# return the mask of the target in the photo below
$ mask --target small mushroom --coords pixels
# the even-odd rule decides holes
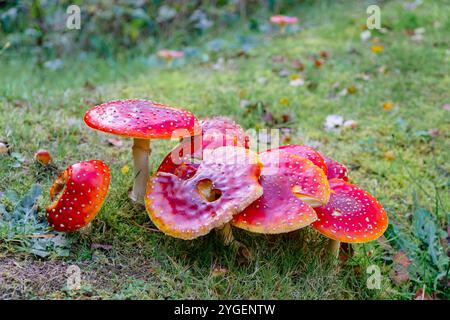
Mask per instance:
[[[9,148],[9,144],[5,141],[1,141],[0,139],[0,156],[5,154],[9,154],[10,150]]]
[[[157,171],[172,173],[183,179],[188,179],[194,175],[198,167],[200,162],[203,158],[203,152],[209,149],[213,149],[224,146],[240,146],[249,149],[249,137],[245,132],[243,128],[230,119],[225,117],[215,117],[205,119],[200,122],[202,133],[193,137],[186,138],[167,155],[161,163]]]
[[[101,208],[108,191],[110,179],[110,171],[107,165],[103,162],[99,160],[91,160],[70,165],[64,172],[62,172],[55,181],[50,190],[50,196],[53,203],[46,208],[46,217],[51,227],[57,231],[72,232],[77,230],[85,226],[94,219]]]
[[[332,179],[336,178],[337,179],[341,179],[345,181],[348,181],[348,177],[347,173],[348,171],[346,167],[342,164],[322,154],[322,156],[326,164],[328,170],[327,171],[327,177],[328,179]]]
[[[184,180],[170,173],[158,172],[149,180],[145,201],[148,214],[155,225],[163,232],[174,237],[187,240],[196,238],[209,233],[212,229],[222,227],[230,221],[234,215],[240,212],[262,195],[263,190],[258,181],[262,165],[257,154],[242,147],[226,146],[211,150],[205,155],[196,172],[191,178]]]
[[[280,32],[283,33],[285,32],[285,29],[287,25],[293,24],[297,24],[298,22],[298,18],[296,17],[280,15],[275,15],[270,18],[270,21],[275,24],[277,24],[280,28]]]
[[[199,129],[199,125],[197,120],[193,114],[187,111],[174,108],[159,103],[143,100],[120,100],[109,102],[96,106],[88,111],[84,117],[85,123],[91,128],[111,134],[134,139],[133,152],[135,180],[130,196],[131,199],[139,203],[143,203],[147,181],[149,176],[149,166],[148,162],[150,151],[150,139],[163,139],[178,138],[195,135]]]
[[[39,149],[35,154],[34,156],[35,160],[42,164],[46,166],[49,164],[52,159],[52,158],[49,151],[43,149]]]
[[[350,243],[361,243],[371,241],[376,239],[382,235],[388,226],[388,217],[382,205],[370,194],[356,186],[340,179],[331,179],[329,182],[331,189],[331,194],[329,202],[326,205],[314,208],[319,219],[311,225],[318,231],[334,241],[330,243],[335,246],[333,254],[337,256],[339,247],[339,242]]]
[[[174,59],[176,59],[184,57],[184,52],[175,50],[170,50],[165,49],[158,51],[157,54],[160,57],[166,60],[166,62],[169,67],[171,66]]]
[[[263,190],[263,195],[244,210],[233,218],[232,225],[253,232],[267,234],[276,234],[290,232],[304,227],[314,222],[318,218],[313,207],[327,204],[330,194],[330,189],[324,172],[309,160],[277,149],[260,153],[260,158],[264,165],[260,179]]]

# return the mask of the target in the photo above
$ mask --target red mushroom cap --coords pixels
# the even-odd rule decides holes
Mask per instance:
[[[205,119],[201,121],[202,135],[186,138],[166,156],[160,165],[157,171],[162,172],[172,173],[183,179],[191,178],[195,173],[203,156],[203,152],[208,149],[213,149],[224,146],[239,146],[249,148],[249,138],[243,128],[230,119],[225,117],[214,117]]]
[[[39,149],[35,154],[34,156],[36,160],[37,161],[44,165],[48,165],[52,158],[49,151],[43,149]]]
[[[175,50],[170,50],[164,49],[157,52],[157,55],[163,58],[181,58],[184,56],[184,52]]]
[[[333,179],[329,181],[331,189],[331,196],[329,202],[324,206],[315,208],[318,217],[317,221],[313,223],[313,227],[321,233],[332,239],[347,243],[359,243],[371,241],[376,239],[382,235],[388,226],[388,217],[385,211],[377,199],[365,191],[354,185],[339,179]]]
[[[302,145],[286,145],[278,148],[278,150],[299,156],[307,159],[320,168],[327,174],[327,166],[324,159],[321,154],[311,147]],[[277,149],[273,149],[271,150],[275,150]]]
[[[271,16],[270,20],[272,23],[282,25],[290,24],[294,24],[298,23],[298,19],[297,17],[285,16],[281,15]]]
[[[322,154],[322,156],[326,164],[328,171],[327,170],[327,175],[328,179],[332,179],[336,178],[337,179],[341,179],[345,181],[348,181],[348,177],[347,173],[348,171],[346,167],[342,164]]]
[[[278,152],[274,150],[261,153],[260,158],[264,165],[260,179],[260,183],[263,187],[263,195],[238,215],[234,216],[232,224],[237,227],[253,232],[269,234],[275,234],[293,231],[309,225],[318,218],[312,206],[326,204],[330,195],[330,189],[324,172],[307,159],[284,152]]]
[[[154,224],[166,234],[183,239],[193,239],[206,234],[214,228],[222,226],[231,220],[234,215],[240,212],[262,195],[262,188],[258,181],[262,165],[257,154],[241,147],[228,146],[214,149],[204,158],[194,176],[187,180],[183,180],[173,174],[161,172],[156,173],[149,181],[145,201],[147,211]]]
[[[51,227],[57,231],[72,232],[77,230],[85,226],[94,219],[96,215],[101,208],[108,191],[110,179],[110,171],[107,165],[103,162],[99,160],[91,160],[74,164],[70,166],[63,172],[58,177],[51,188],[50,192],[51,200],[54,202],[46,208],[46,213],[47,219]],[[55,200],[56,195],[62,191],[61,195]]]
[[[159,103],[143,100],[120,100],[109,102],[96,106],[87,112],[84,117],[85,123],[91,128],[112,134],[127,137],[146,139],[168,139],[174,137],[180,137],[191,136],[197,133],[199,129],[198,121],[191,112],[170,107]]]

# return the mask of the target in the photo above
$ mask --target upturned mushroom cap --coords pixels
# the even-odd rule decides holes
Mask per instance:
[[[285,16],[281,15],[271,16],[270,20],[272,23],[282,25],[290,24],[294,24],[298,23],[298,19],[297,17]]]
[[[260,158],[264,165],[260,179],[264,194],[242,212],[233,218],[232,225],[252,232],[268,234],[275,234],[293,231],[309,225],[318,218],[312,206],[326,204],[330,195],[330,189],[324,172],[307,159],[284,152],[268,151],[260,154]]]
[[[230,119],[225,117],[215,117],[202,120],[200,123],[202,130],[202,134],[185,139],[168,154],[161,163],[157,171],[170,173],[174,174],[183,179],[188,179],[194,175],[203,157],[203,152],[208,149],[213,149],[224,146],[237,146],[249,148],[249,138],[243,128]]]
[[[386,212],[378,201],[370,194],[356,186],[340,179],[333,179],[329,181],[331,189],[331,196],[329,202],[325,205],[314,209],[319,217],[317,221],[313,223],[313,227],[321,233],[332,239],[347,243],[359,243],[371,241],[376,239],[382,235],[388,226],[388,218]]]
[[[191,112],[170,107],[159,103],[143,100],[119,100],[117,101],[112,101],[96,106],[88,111],[84,116],[84,120],[87,125],[92,128],[100,131],[125,137],[145,139],[168,139],[172,137],[180,137],[191,136],[199,132],[199,125],[197,120]]]
[[[174,237],[188,240],[204,235],[214,228],[220,227],[230,221],[234,215],[240,212],[262,195],[262,188],[258,181],[262,165],[259,161],[258,155],[242,147],[227,146],[218,148],[213,150],[205,156],[194,176],[187,180],[183,180],[173,174],[161,172],[156,173],[149,181],[145,201],[147,211],[154,224],[165,233]]]
[[[345,181],[348,181],[348,177],[347,173],[348,171],[346,167],[342,164],[322,154],[322,156],[326,164],[328,170],[327,173],[327,177],[328,179],[332,179],[336,178],[337,179],[341,179]]]
[[[299,156],[303,158],[305,158],[309,160],[314,164],[323,170],[326,175],[327,173],[327,166],[324,159],[321,154],[311,147],[302,145],[286,145],[278,148],[278,150]],[[275,150],[277,149],[273,149],[271,150]]]
[[[71,232],[75,231],[85,226],[94,219],[101,207],[106,197],[108,191],[110,179],[110,171],[107,165],[103,162],[99,160],[92,160],[74,164],[70,166],[58,176],[50,190],[50,195],[53,203],[46,208],[46,216],[49,223],[52,228],[58,231]],[[62,192],[55,201],[56,196],[62,191]]]

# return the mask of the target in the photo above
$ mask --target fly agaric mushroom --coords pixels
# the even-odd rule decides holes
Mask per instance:
[[[240,212],[262,195],[263,190],[258,181],[262,165],[257,154],[242,147],[228,146],[210,150],[204,158],[194,176],[186,180],[181,179],[173,174],[158,171],[149,181],[145,200],[147,212],[155,225],[163,232],[174,237],[187,240],[196,238],[206,234],[214,228],[220,228],[231,220],[235,214]]]
[[[185,139],[166,156],[158,169],[158,172],[167,172],[175,175],[182,179],[188,179],[194,175],[203,157],[203,152],[209,149],[213,149],[224,146],[237,146],[249,148],[249,137],[245,132],[243,128],[237,124],[231,119],[226,117],[219,116],[208,118],[201,121],[202,134]],[[223,240],[223,243],[228,246],[231,245],[246,250],[242,244],[235,240],[230,226],[227,222],[223,227],[217,229]]]
[[[197,135],[185,139],[168,154],[161,163],[157,171],[172,173],[183,179],[188,179],[194,175],[203,157],[203,152],[208,149],[212,149],[224,146],[240,146],[249,149],[249,138],[243,129],[231,119],[224,117],[215,117],[202,120],[200,123],[202,130],[201,135]]]
[[[171,66],[174,59],[182,58],[184,55],[183,51],[171,50],[164,49],[157,52],[157,55],[162,58],[165,59],[168,66]]]
[[[187,111],[174,108],[159,103],[143,100],[120,100],[109,102],[96,106],[88,111],[84,116],[84,120],[87,125],[92,128],[104,132],[134,139],[133,150],[135,180],[130,196],[133,201],[143,203],[147,181],[149,176],[149,168],[148,159],[151,151],[150,144],[150,139],[163,139],[178,138],[195,135],[199,128],[198,122],[193,114]]]
[[[38,162],[46,166],[46,164],[47,166],[52,159],[52,158],[48,150],[40,149],[35,153],[34,157]]]
[[[327,168],[327,177],[329,180],[334,178],[341,179],[345,181],[348,181],[348,177],[347,173],[348,171],[346,167],[342,164],[322,154],[322,156],[326,164]]]
[[[295,17],[280,15],[275,15],[270,18],[270,20],[272,23],[277,24],[280,28],[280,32],[283,33],[285,32],[285,29],[287,25],[293,24],[297,24],[298,23],[298,19],[299,18]]]
[[[103,162],[99,160],[91,160],[70,165],[64,172],[62,172],[55,181],[50,190],[50,196],[53,203],[46,208],[46,217],[51,227],[57,231],[72,232],[77,230],[85,226],[94,219],[96,215],[101,208],[108,191],[110,179],[110,171],[107,165]]]
[[[326,205],[315,208],[318,218],[312,225],[316,230],[335,241],[330,243],[330,248],[335,256],[338,256],[340,242],[351,243],[361,243],[371,241],[376,239],[382,235],[388,226],[388,217],[384,209],[378,201],[370,194],[356,186],[340,179],[330,179],[331,194],[329,202]]]
[[[277,149],[260,153],[260,158],[264,165],[260,179],[263,190],[263,195],[244,210],[233,218],[231,224],[242,229],[257,233],[274,234],[289,232],[302,228],[314,222],[318,218],[313,208],[327,203],[330,195],[330,189],[324,172],[309,160]]]
[[[322,169],[326,175],[328,171],[326,163],[324,158],[321,154],[311,147],[302,145],[284,145],[275,150],[278,150],[284,152],[290,153],[309,160],[315,165]]]

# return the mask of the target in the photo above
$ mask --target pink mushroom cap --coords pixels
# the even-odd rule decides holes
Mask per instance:
[[[163,58],[181,58],[184,56],[184,52],[175,50],[169,50],[165,49],[157,52],[157,55]]]
[[[281,25],[294,24],[298,23],[298,18],[296,17],[280,15],[275,15],[270,18],[270,21],[275,24]]]

